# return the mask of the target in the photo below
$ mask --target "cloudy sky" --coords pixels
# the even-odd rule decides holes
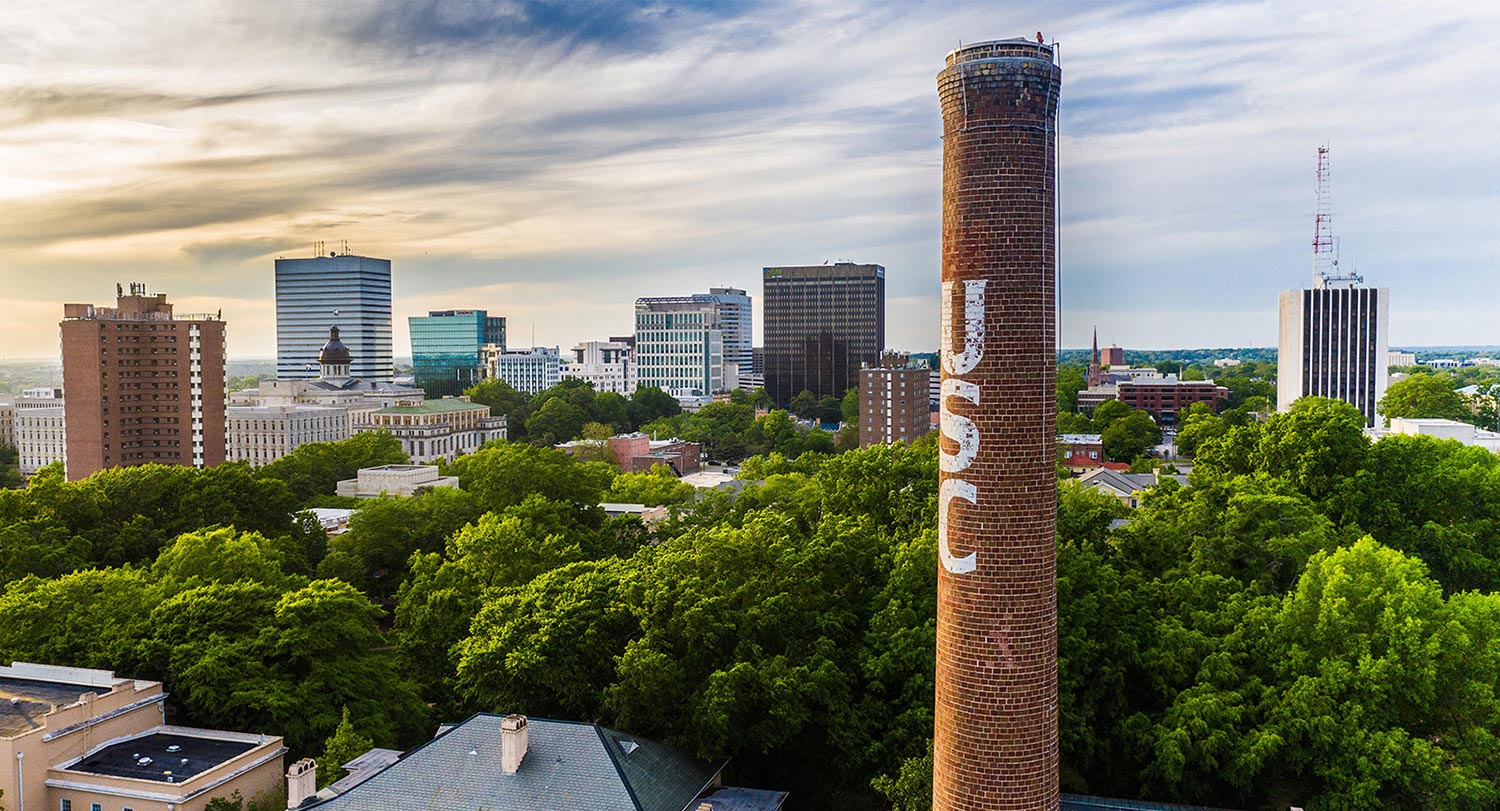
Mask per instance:
[[[630,332],[633,298],[737,285],[758,296],[760,267],[847,259],[887,266],[889,343],[911,350],[936,348],[940,135],[934,78],[946,52],[962,42],[1043,32],[1061,43],[1064,73],[1061,203],[1064,346],[1085,346],[1094,323],[1105,340],[1136,348],[1274,345],[1276,291],[1309,281],[1316,145],[1332,143],[1335,217],[1344,264],[1393,291],[1392,344],[1498,344],[1495,259],[1500,250],[1500,15],[1488,3],[1120,2],[593,2],[164,2],[10,3],[0,21],[0,358],[55,356],[61,301],[110,302],[116,282],[144,281],[188,311],[224,310],[234,356],[274,354],[273,258],[308,255],[317,239],[394,260],[397,354],[407,353],[405,317],[433,308],[482,307],[509,317],[512,343],[564,344]]]

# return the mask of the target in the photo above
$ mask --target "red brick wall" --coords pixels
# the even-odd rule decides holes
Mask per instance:
[[[65,416],[67,427],[67,476],[76,481],[107,467],[152,463],[193,466],[193,394],[190,376],[190,327],[197,326],[200,332],[203,458],[206,467],[222,463],[225,458],[225,384],[224,321],[105,320],[101,318],[62,321],[61,326],[64,375]]]
[[[943,428],[939,510],[943,512],[938,583],[934,788],[934,811],[1048,810],[1058,808],[1055,536],[1056,532],[1055,327],[1055,120],[1061,76],[1049,48],[1023,41],[970,45],[951,54],[938,82],[944,123],[942,276],[945,300]],[[982,281],[982,307],[970,296]]]

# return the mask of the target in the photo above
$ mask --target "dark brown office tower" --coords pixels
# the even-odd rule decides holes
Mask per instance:
[[[1055,339],[1055,215],[1056,117],[1061,75],[1051,47],[1020,39],[973,44],[950,53],[938,82],[944,128],[941,302],[942,406],[940,420],[939,552],[934,771],[934,811],[1054,811],[1059,807],[1057,703]]]
[[[115,308],[65,303],[61,332],[64,387],[69,393],[64,412],[67,435],[66,469],[69,480],[79,480],[105,468],[153,463],[201,467],[216,465],[225,460],[225,325],[217,315],[176,316],[165,294],[148,295],[144,284],[132,284],[128,295],[120,290]]]
[[[865,363],[877,363],[885,341],[885,269],[881,265],[840,262],[829,265],[763,268],[763,281],[765,390],[775,403],[783,407],[804,390],[816,396],[842,397],[847,390],[858,385],[860,370]]]

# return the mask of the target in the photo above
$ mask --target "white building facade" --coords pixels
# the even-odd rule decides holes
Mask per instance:
[[[485,350],[490,377],[503,381],[518,391],[530,394],[538,393],[558,384],[561,379],[561,360],[559,347],[535,347],[523,350],[509,350],[496,345],[488,345]]]
[[[638,387],[656,387],[678,398],[710,395],[738,385],[738,380],[726,381],[723,332],[720,327],[719,304],[708,294],[697,294],[692,296],[639,298],[636,303],[636,371]]]
[[[1278,359],[1278,411],[1286,412],[1297,399],[1307,396],[1325,397],[1351,403],[1364,414],[1367,425],[1376,425],[1376,406],[1388,386],[1388,353],[1389,289],[1364,287],[1360,276],[1318,276],[1314,288],[1284,291],[1280,297],[1280,333]]]
[[[561,369],[561,377],[582,380],[591,384],[596,392],[615,392],[627,397],[634,393],[636,386],[636,379],[632,345],[627,341],[613,339],[609,341],[590,341],[577,344],[572,349],[573,355]]]
[[[16,445],[19,452],[19,472],[25,476],[31,476],[44,466],[57,462],[66,462],[66,431],[64,411],[64,391],[59,388],[32,388],[24,390],[15,403],[15,423]]]
[[[254,466],[261,466],[277,460],[304,444],[337,441],[350,437],[350,418],[347,409],[336,407],[301,405],[276,405],[272,406],[231,406],[226,409],[226,459],[231,462],[244,461]]]

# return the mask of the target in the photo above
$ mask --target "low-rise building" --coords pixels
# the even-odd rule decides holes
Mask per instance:
[[[355,510],[343,508],[309,508],[301,512],[309,514],[316,520],[321,528],[330,536],[346,533]]]
[[[864,448],[876,445],[911,441],[927,433],[929,428],[929,399],[930,368],[912,365],[905,355],[884,355],[878,366],[867,365],[859,371],[859,447]]]
[[[1128,507],[1134,508],[1139,506],[1144,493],[1169,478],[1184,486],[1187,484],[1187,477],[1179,474],[1164,474],[1159,471],[1134,474],[1113,469],[1109,467],[1100,467],[1082,474],[1077,480],[1081,485],[1112,496]]]
[[[1177,423],[1177,414],[1195,403],[1206,403],[1213,412],[1217,413],[1221,404],[1228,399],[1229,393],[1226,387],[1216,385],[1212,380],[1196,381],[1179,380],[1174,374],[1157,378],[1145,377],[1117,384],[1117,399],[1132,408],[1146,411],[1159,425],[1170,426]]]
[[[608,517],[633,516],[639,517],[643,523],[649,525],[661,520],[668,515],[668,508],[664,506],[649,506],[637,503],[621,503],[603,502],[598,505],[605,512]]]
[[[226,410],[227,461],[245,461],[254,466],[261,466],[277,460],[304,444],[337,441],[350,437],[348,409],[326,406],[294,405],[270,406],[230,406]]]
[[[490,377],[503,381],[518,391],[530,394],[542,392],[558,384],[561,379],[561,368],[560,351],[558,347],[539,347],[511,350],[498,346],[486,346],[486,357]]]
[[[398,441],[414,463],[429,463],[441,458],[453,459],[460,454],[477,449],[489,441],[507,438],[507,420],[503,415],[492,417],[488,406],[471,402],[467,397],[447,398],[417,402],[400,401],[389,407],[356,415],[355,433],[380,430],[388,431]]]
[[[280,737],[179,727],[165,724],[165,693],[160,682],[122,678],[109,671],[16,662],[0,669],[0,700],[0,726],[0,756],[14,768],[0,769],[0,785],[7,807],[91,811],[129,809],[136,811],[202,811],[211,799],[239,793],[245,799],[279,793],[284,746]]]
[[[571,811],[697,811],[704,808],[727,811],[778,811],[786,801],[786,792],[726,787],[721,776],[727,761],[709,762],[643,737],[588,723],[481,713],[456,724],[442,726],[435,738],[398,759],[382,758],[386,765],[359,770],[368,773],[341,790],[336,785],[315,793],[317,765],[306,760],[289,773],[288,807],[324,811],[428,811],[433,808]]]
[[[642,433],[630,433],[609,438],[610,451],[623,472],[647,472],[657,465],[665,465],[680,477],[696,472],[702,466],[702,450],[700,444],[677,439],[655,440]]]
[[[31,476],[43,467],[56,462],[66,462],[66,426],[64,393],[62,388],[27,388],[15,402],[15,423],[16,445],[19,455],[19,472],[25,476]]]
[[[436,466],[422,465],[387,465],[357,470],[357,479],[339,481],[336,492],[340,497],[374,498],[384,495],[407,497],[424,488],[447,487],[455,488],[459,486],[459,478],[450,476],[442,476]]]
[[[1482,429],[1468,423],[1448,419],[1430,418],[1391,418],[1387,428],[1366,428],[1367,435],[1376,440],[1388,435],[1412,435],[1455,440],[1467,446],[1484,448],[1500,454],[1500,432]]]

